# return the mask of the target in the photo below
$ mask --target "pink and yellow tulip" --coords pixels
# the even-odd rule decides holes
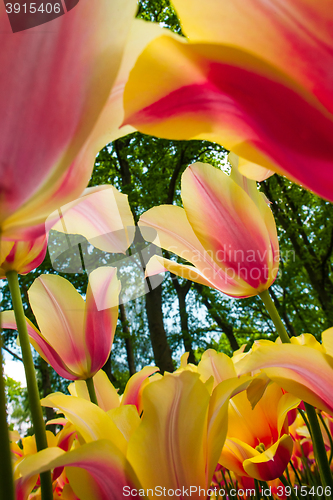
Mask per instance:
[[[256,342],[252,351],[238,361],[235,365],[238,375],[261,370],[272,380],[285,390],[308,403],[333,415],[333,394],[332,389],[333,367],[333,327],[322,332],[322,345],[312,335],[308,334],[292,337],[290,344],[281,344],[279,340],[275,343],[266,340]]]
[[[179,16],[183,31],[188,38],[160,37],[149,44],[138,59],[125,90],[125,123],[130,124],[142,132],[170,139],[206,139],[220,143],[244,159],[288,176],[328,199],[333,200],[333,172],[331,166],[333,125],[332,72],[331,74],[333,40],[331,27],[333,16],[329,0],[318,3],[296,0],[281,3],[249,0],[245,5],[243,1],[213,0],[204,3],[200,0],[173,0],[173,4]]]
[[[34,240],[28,241],[0,241],[0,278],[5,278],[7,272],[11,271],[15,271],[19,274],[25,275],[39,266],[43,261],[45,257],[47,249],[47,237],[44,235]]]
[[[155,274],[165,269],[177,275],[214,288],[234,297],[246,297],[255,295],[267,289],[275,280],[278,270],[279,251],[275,223],[271,210],[258,190],[255,182],[245,178],[237,170],[237,158],[233,157],[234,166],[230,176],[208,164],[196,163],[187,168],[182,177],[181,192],[184,208],[168,205],[152,208],[141,216],[139,224],[145,238],[145,227],[154,228],[157,233],[155,244],[177,255],[193,264],[193,267],[158,257],[153,257],[147,267],[147,274]]]
[[[124,50],[135,15],[136,0],[80,0],[73,10],[47,24],[47,29],[42,25],[17,33],[12,33],[4,4],[0,6],[0,33],[1,53],[0,60],[3,76],[0,86],[0,131],[2,136],[0,151],[0,203],[1,213],[0,222],[2,237],[14,239],[31,239],[45,232],[44,221],[53,210],[79,196],[87,185],[92,171],[96,144],[102,131],[95,130],[93,140],[90,137],[106,105],[120,66]],[[83,161],[88,155],[90,161]]]
[[[228,428],[226,441],[219,460],[220,464],[240,476],[246,476],[265,481],[269,481],[280,476],[288,465],[293,448],[293,442],[288,430],[288,412],[299,405],[299,399],[283,392],[277,384],[272,383],[267,385],[266,379],[254,379],[246,392],[241,392],[230,399],[228,411]],[[204,381],[212,377],[214,381],[213,387],[225,380],[231,380],[237,376],[233,360],[224,354],[210,349],[204,353],[198,367],[198,371]]]
[[[86,302],[70,283],[64,278],[54,275],[43,275],[35,280],[28,293],[30,303],[40,329],[40,331],[27,319],[27,325],[30,341],[38,352],[62,377],[71,380],[91,378],[106,362],[110,353],[118,316],[118,298],[120,287],[115,268],[105,267],[97,269],[90,274],[86,298]],[[2,324],[4,328],[16,328],[16,323],[13,311],[2,312]]]

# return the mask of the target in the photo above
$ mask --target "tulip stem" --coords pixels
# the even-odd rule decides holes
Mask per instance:
[[[92,377],[87,379],[86,378],[86,383],[89,394],[90,399],[92,403],[96,404],[98,406],[97,396],[96,395],[93,378]]]
[[[31,414],[37,449],[39,451],[48,447],[45,426],[41,407],[37,382],[26,322],[18,280],[18,275],[16,271],[9,271],[6,275],[12,299],[12,301],[19,337],[26,378],[29,403]],[[53,500],[53,491],[50,471],[40,474],[42,500]]]
[[[316,412],[314,407],[309,404],[304,402],[309,423],[311,431],[311,435],[313,443],[314,451],[314,455],[315,455],[324,489],[325,490],[327,486],[333,495],[333,483],[332,476],[327,456],[327,454],[321,430]],[[328,498],[332,498],[331,494],[326,496]]]
[[[290,343],[290,339],[288,334],[282,322],[278,312],[269,294],[268,290],[263,291],[265,292],[258,293],[263,302],[274,324],[282,342],[285,343]]]
[[[10,442],[8,431],[6,409],[6,401],[3,369],[2,348],[2,340],[1,329],[0,331],[0,371],[1,369],[0,378],[0,444],[1,442],[0,451],[0,500],[14,500],[14,489],[12,467],[11,457]]]

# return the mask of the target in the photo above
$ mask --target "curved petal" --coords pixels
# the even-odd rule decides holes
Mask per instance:
[[[211,251],[211,254],[217,265],[226,271],[233,271],[252,287],[260,291],[268,288],[276,276],[278,266],[273,261],[271,242],[261,212],[248,194],[228,175],[216,168],[208,164],[196,163],[187,168],[182,177],[182,198],[186,214],[193,230],[204,248]]]
[[[333,358],[330,356],[310,347],[291,344],[282,344],[280,345],[272,343],[271,345],[263,345],[249,354],[237,363],[236,370],[238,374],[247,373],[256,370],[262,369],[270,379],[274,381],[285,390],[302,400],[331,414],[333,411],[332,383],[333,367]]]
[[[55,275],[42,275],[34,281],[28,292],[29,300],[36,319],[44,338],[57,352],[69,369],[76,373],[78,377],[85,375],[88,371],[86,350],[83,340],[85,303],[83,299],[70,282],[62,277]]]
[[[252,458],[250,458],[244,461],[243,466],[245,471],[249,476],[259,480],[268,481],[275,479],[281,476],[285,470],[290,460],[293,449],[293,442],[291,437],[287,435],[283,435],[274,445],[262,453]]]
[[[163,269],[155,264],[159,263],[166,267],[171,272],[196,282],[216,288],[231,296],[243,297],[257,294],[257,291],[250,286],[234,273],[225,273],[212,258],[211,251],[206,251],[196,236],[186,216],[185,210],[179,207],[171,205],[163,205],[149,210],[142,215],[139,222],[140,229],[145,239],[152,242],[157,245],[176,254],[190,262],[195,266],[193,269],[189,266],[185,266],[166,259],[162,261],[160,257],[153,257],[147,267],[148,274],[153,266],[152,273],[161,272]],[[151,232],[145,231],[145,227],[152,228],[157,232],[157,237],[152,241]]]
[[[142,392],[146,384],[145,383],[150,375],[159,371],[159,367],[150,366],[146,366],[139,372],[132,375],[126,385],[124,393],[121,400],[121,405],[135,405],[140,414],[142,410],[141,405]]]
[[[0,241],[0,278],[5,276],[6,272],[13,270],[23,275],[28,273],[38,267],[43,261],[45,257],[47,249],[47,236],[44,235],[34,240],[28,241],[18,241],[14,242],[10,241]]]
[[[41,400],[42,406],[58,408],[74,426],[76,430],[80,433],[85,442],[96,441],[100,439],[108,439],[118,448],[125,453],[127,448],[127,443],[123,435],[106,412],[93,403],[80,398],[64,395],[60,393],[54,393]]]
[[[31,344],[44,360],[54,368],[61,377],[70,380],[75,380],[77,377],[76,373],[72,372],[64,362],[62,358],[54,348],[45,340],[43,336],[33,325],[28,318],[25,317],[27,329]],[[16,330],[17,326],[14,311],[5,311],[1,313],[2,327]]]
[[[212,375],[214,379],[214,388],[221,382],[228,379],[236,377],[236,372],[232,360],[228,356],[223,353],[218,353],[212,349],[207,349],[203,354],[198,366],[198,372],[201,376],[204,381],[208,380]]]
[[[0,65],[5,76],[1,81],[0,104],[1,113],[0,132],[2,139],[0,148],[1,200],[1,223],[33,197],[43,206],[43,201],[55,194],[59,179],[67,170],[83,145],[97,120],[115,80],[132,20],[135,14],[136,1],[81,0],[70,12],[53,20],[47,29],[42,25],[30,29],[28,33],[24,31],[12,34],[3,4],[0,13],[0,34],[1,48]],[[78,182],[77,191],[72,193],[73,197],[77,196],[82,188]],[[4,228],[14,224],[14,218]]]
[[[173,4],[178,12],[185,34],[193,41],[203,41],[234,46],[259,57],[279,68],[291,76],[316,95],[319,100],[333,113],[332,86],[332,74],[329,70],[333,61],[333,37],[331,27],[333,20],[330,1],[324,0],[318,4],[308,0],[300,0],[273,2],[250,0],[245,3],[241,0],[230,2],[226,0],[209,0],[203,3],[198,0],[173,0]],[[290,64],[291,59],[295,64]]]
[[[205,474],[204,445],[204,436],[206,431],[207,413],[209,398],[209,393],[205,386],[199,379],[199,375],[188,371],[184,371],[178,375],[167,374],[160,380],[146,386],[143,395],[143,405],[144,411],[141,425],[132,436],[128,448],[128,458],[144,488],[154,488],[161,485],[167,489],[187,488],[197,486],[206,487]]]
[[[58,448],[51,448],[41,451],[37,455],[27,458],[20,466],[20,470],[24,477],[29,477],[34,474],[43,472],[54,468],[66,466],[66,470],[67,476],[75,494],[82,500],[119,500],[125,492],[124,488],[128,488],[129,493],[128,498],[134,498],[130,492],[133,488],[137,489],[141,488],[132,469],[123,453],[109,441],[101,440],[100,441],[86,444],[75,450],[65,453]]]
[[[109,379],[107,375],[103,370],[100,370],[94,375],[93,380],[96,394],[99,407],[105,411],[108,411],[120,406],[120,399],[117,391],[112,384]],[[72,383],[68,388],[71,395],[91,401],[90,399],[86,383],[82,380],[77,380],[73,385]]]
[[[213,392],[209,405],[207,434],[206,461],[207,465],[206,472],[207,483],[210,484],[217,463],[226,438],[228,426],[228,412],[229,400],[246,389],[252,381],[251,377],[245,377],[233,378],[226,380],[217,385]]]
[[[77,200],[66,205],[51,214],[46,221],[46,228],[55,230],[64,233],[75,234],[79,234],[83,236],[95,247],[107,252],[125,253],[127,249],[132,243],[134,238],[135,228],[133,216],[128,201],[128,197],[120,192],[112,186],[106,185],[87,189],[82,197]]]
[[[286,74],[255,55],[231,46],[212,44],[186,43],[182,40],[160,37],[148,45],[139,58],[131,74],[124,93],[125,105],[125,123],[134,126],[142,132],[170,139],[205,139],[221,143],[230,150],[247,160],[286,175],[327,198],[333,200],[333,173],[331,168],[333,124],[333,118],[312,94]]]
[[[84,338],[87,354],[87,359],[89,360],[88,375],[90,377],[103,367],[109,357],[117,324],[120,286],[120,282],[117,278],[117,269],[112,267],[102,267],[95,270],[90,273],[88,286],[86,296],[86,302],[84,323],[84,327],[81,334],[81,344]]]

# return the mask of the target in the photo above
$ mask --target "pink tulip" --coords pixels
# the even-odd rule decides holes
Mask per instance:
[[[120,287],[115,268],[107,267],[95,269],[90,275],[85,303],[81,296],[67,280],[57,275],[43,275],[36,279],[28,292],[30,304],[36,318],[40,331],[26,318],[28,333],[32,344],[38,352],[57,372],[61,376],[70,380],[85,379],[90,378],[100,370],[107,360],[110,353],[118,317],[118,298]],[[16,323],[13,311],[4,311],[2,315],[2,327],[16,329]]]
[[[214,288],[234,297],[246,297],[255,295],[267,289],[275,280],[278,269],[279,250],[274,219],[270,209],[262,195],[257,189],[255,181],[250,181],[239,174],[235,165],[230,176],[208,164],[197,163],[190,166],[183,174],[181,192],[184,209],[177,206],[167,205],[152,208],[141,216],[139,224],[144,236],[149,240],[149,234],[145,232],[145,227],[152,228],[158,233],[154,243],[190,262],[193,266],[186,265],[158,257],[153,257],[147,267],[147,274],[152,275],[166,269],[175,274],[191,280]]]
[[[0,278],[5,278],[7,272],[11,271],[15,271],[19,274],[25,275],[39,266],[43,261],[45,257],[47,249],[47,237],[44,235],[32,241],[0,241]]]

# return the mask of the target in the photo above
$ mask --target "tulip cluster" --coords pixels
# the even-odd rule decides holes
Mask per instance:
[[[205,351],[198,366],[187,364],[187,355],[183,356],[180,368],[173,373],[159,374],[157,367],[146,367],[129,379],[123,395],[119,395],[103,371],[97,372],[94,378],[99,407],[91,402],[83,381],[77,381],[69,386],[70,396],[59,393],[51,394],[42,401],[42,405],[58,409],[66,417],[54,420],[63,428],[56,436],[48,432],[49,448],[37,454],[33,437],[24,438],[21,445],[17,445],[20,435],[13,433],[11,446],[15,472],[17,495],[26,499],[32,490],[38,499],[39,485],[38,474],[52,468],[54,498],[96,499],[144,496],[152,500],[158,491],[164,491],[169,498],[185,498],[190,491],[192,498],[200,498],[199,491],[206,491],[209,498],[219,498],[216,491],[224,491],[226,496],[234,487],[241,498],[249,498],[256,484],[270,492],[272,498],[287,498],[291,488],[304,492],[314,489],[316,471],[311,435],[301,416],[303,404],[299,398],[269,379],[266,372],[256,370],[256,375],[236,375],[246,359],[250,361],[259,348],[246,354],[238,353],[232,358],[212,350]],[[327,455],[333,450],[329,431],[333,426],[333,417],[323,412],[321,418]],[[287,469],[292,482],[286,486],[279,479]]]

